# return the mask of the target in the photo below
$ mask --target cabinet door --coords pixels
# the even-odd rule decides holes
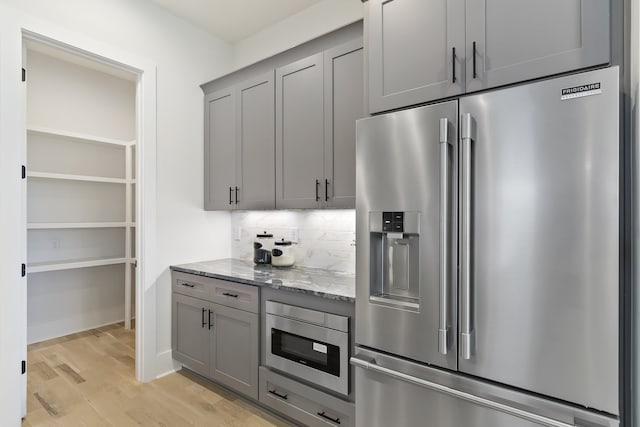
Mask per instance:
[[[328,207],[343,208],[355,208],[355,124],[356,120],[364,117],[363,56],[362,40],[359,39],[324,52],[325,128],[325,177],[324,186],[325,202]]]
[[[473,0],[467,2],[466,14],[467,32],[467,91],[473,91],[606,63],[610,61],[610,4],[608,0]]]
[[[215,380],[233,389],[257,400],[258,396],[258,376],[259,354],[258,348],[259,342],[258,315],[240,310],[212,303],[213,307],[212,316],[213,332],[211,344],[211,367],[210,376]]]
[[[322,197],[323,186],[321,182],[324,176],[323,153],[324,142],[323,95],[323,54],[319,53],[276,70],[276,204],[278,208],[317,208]]]
[[[235,148],[236,144],[235,137],[235,98],[233,90],[229,89],[210,94],[205,97],[205,136],[204,153],[205,161],[204,168],[205,210],[232,209],[235,205]]]
[[[236,183],[239,188],[237,204],[240,209],[275,209],[275,154],[274,115],[275,111],[274,72],[270,72],[237,86],[236,92],[237,102],[236,127],[237,131],[236,160],[237,158]]]
[[[460,94],[464,91],[465,9],[465,0],[370,0],[368,22],[369,40],[369,112],[373,113],[421,103],[431,100]]]
[[[210,303],[199,299],[173,293],[172,298],[172,357],[181,362],[190,369],[203,375],[208,375],[210,368],[210,342],[209,315]]]

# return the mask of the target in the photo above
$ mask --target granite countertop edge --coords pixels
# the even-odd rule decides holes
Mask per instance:
[[[221,270],[228,269],[230,265],[238,265],[242,268],[253,268],[253,263],[231,259],[223,260],[208,261],[189,264],[175,265],[170,266],[170,270],[173,271],[205,277],[229,281],[242,284],[275,289],[312,295],[328,299],[355,303],[355,279],[352,274],[324,269],[315,269],[300,267],[293,269],[271,271],[270,267],[259,271],[269,277],[261,280],[252,279],[226,272],[222,273],[216,271],[216,264],[221,264]],[[318,275],[329,276],[333,275],[341,276],[341,282],[353,282],[351,286],[342,284],[339,291],[328,289],[321,289],[323,285],[318,285],[318,289],[312,289],[308,287],[296,285],[296,279],[281,280],[276,277],[280,274],[285,274],[289,276],[295,276],[298,271],[301,276]],[[352,296],[348,294],[343,288],[348,288]],[[274,284],[272,274],[278,282]]]

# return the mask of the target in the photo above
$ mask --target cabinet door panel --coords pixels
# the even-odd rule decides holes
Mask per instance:
[[[425,102],[431,100],[459,94],[464,91],[464,51],[465,39],[464,16],[464,0],[370,0],[368,27],[369,35],[369,111],[373,113]],[[454,80],[454,47],[456,52]]]
[[[235,186],[235,148],[236,144],[235,137],[235,97],[232,89],[209,94],[205,98],[205,145],[204,149],[205,159],[204,171],[205,177],[205,210],[232,209],[235,204],[229,189]]]
[[[474,0],[467,2],[466,16],[467,28],[467,91],[473,91],[564,72],[610,62],[609,36],[609,1],[605,0]],[[474,78],[473,58],[473,42],[476,42],[476,73]]]
[[[355,208],[355,121],[365,116],[363,98],[363,55],[362,40],[359,39],[325,52],[325,169],[326,191],[325,198],[328,207],[345,208]]]
[[[276,70],[276,204],[278,208],[314,208],[319,207],[318,199],[322,196],[322,185],[316,186],[316,181],[320,182],[324,176],[323,153],[324,136],[323,101],[323,54],[319,53]]]
[[[237,166],[236,181],[239,188],[238,201],[238,207],[242,209],[275,209],[275,153],[274,114],[275,110],[274,73],[273,71],[238,86],[236,91],[237,103]]]
[[[211,377],[216,380],[236,390],[258,400],[258,370],[259,360],[258,344],[259,340],[258,315],[251,313],[215,304],[213,304],[212,322],[214,326],[211,345]]]
[[[211,303],[194,298],[174,293],[172,305],[172,354],[173,358],[183,363],[190,369],[204,375],[208,375],[210,368],[210,332],[208,326],[208,311]]]

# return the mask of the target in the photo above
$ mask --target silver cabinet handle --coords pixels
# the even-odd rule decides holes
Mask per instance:
[[[516,408],[462,391],[436,383],[419,378],[387,368],[378,365],[373,361],[366,361],[355,356],[350,358],[350,363],[354,366],[383,374],[399,380],[407,382],[466,401],[532,422],[550,427],[578,427],[574,424],[571,424],[526,411]]]
[[[450,228],[450,214],[449,210],[450,200],[450,169],[448,131],[448,119],[443,117],[440,121],[440,184],[440,261],[439,269],[440,271],[439,278],[439,319],[438,342],[438,351],[445,356],[448,352],[449,342],[448,313],[448,298],[450,277],[449,272]]]
[[[471,260],[472,196],[471,192],[472,176],[472,164],[471,160],[472,150],[472,116],[468,113],[464,113],[461,118],[462,165],[461,184],[461,249],[460,254],[461,258],[460,269],[461,291],[461,303],[460,348],[460,358],[465,359],[470,359],[474,353],[475,347],[475,336],[473,331],[471,305],[472,301],[471,278]]]

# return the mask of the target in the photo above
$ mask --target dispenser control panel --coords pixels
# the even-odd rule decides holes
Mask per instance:
[[[397,232],[401,233],[404,232],[404,212],[382,212],[382,232]]]

